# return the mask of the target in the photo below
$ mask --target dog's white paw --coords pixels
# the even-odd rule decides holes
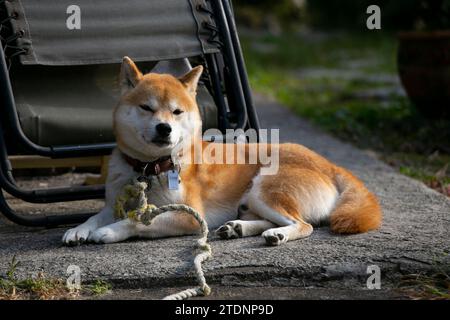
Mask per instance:
[[[90,235],[95,229],[95,227],[88,224],[82,224],[75,228],[70,229],[66,231],[62,239],[62,242],[66,245],[72,246],[81,244],[87,241]]]
[[[278,246],[288,241],[288,236],[281,231],[276,229],[269,229],[262,233],[262,237],[264,237],[267,245],[274,246]]]
[[[215,232],[220,238],[225,239],[235,239],[243,236],[242,225],[238,222],[231,221],[229,222],[228,222],[224,225],[218,228]]]
[[[113,229],[113,228],[107,226],[98,229],[91,233],[91,234],[88,240],[91,242],[107,244],[105,243],[112,243],[120,241],[123,237],[120,235],[118,231]]]

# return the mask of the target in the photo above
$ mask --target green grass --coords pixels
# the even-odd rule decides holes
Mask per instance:
[[[396,42],[393,36],[383,34],[361,35],[344,34],[327,36],[299,36],[292,33],[279,36],[264,35],[264,36],[243,37],[242,41],[252,87],[258,91],[270,96],[339,138],[351,142],[360,148],[373,150],[379,153],[382,159],[399,169],[404,174],[423,181],[439,191],[450,194],[450,170],[444,170],[450,162],[450,120],[427,120],[419,114],[406,98],[394,95],[382,100],[369,96],[361,96],[362,92],[379,88],[389,88],[392,84],[374,80],[371,76],[381,74],[396,76]],[[325,75],[320,77],[298,73],[307,69],[329,69],[356,72],[360,76],[347,78],[339,78]],[[348,67],[354,61],[364,61],[357,66]]]
[[[412,299],[419,300],[450,300],[450,274],[440,268],[436,268],[435,272],[424,274],[426,273],[418,274],[412,274],[404,275],[398,285],[398,290]]]
[[[318,66],[330,68],[338,67],[342,61],[351,61],[362,57],[367,58],[379,59],[380,63],[375,69],[373,66],[366,66],[361,70],[372,73],[375,73],[381,70],[388,72],[395,72],[396,68],[395,63],[395,58],[392,54],[395,50],[396,46],[395,42],[383,35],[376,35],[369,37],[364,34],[350,36],[345,33],[337,34],[329,36],[317,36],[307,37],[292,33],[287,33],[280,36],[274,36],[269,34],[249,37],[245,36],[241,37],[242,42],[247,65],[251,74],[255,71],[262,68],[272,70],[277,69],[284,70],[288,68],[296,68],[312,66]],[[258,46],[265,46],[274,50],[262,53],[258,51]],[[379,58],[381,54],[382,59]]]
[[[106,293],[111,290],[112,286],[108,282],[101,280],[97,280],[92,283],[92,284],[87,286],[87,289],[91,294],[96,295],[102,295]]]
[[[66,288],[64,281],[57,279],[48,279],[40,272],[36,278],[28,278],[21,280],[16,279],[15,274],[17,268],[20,264],[14,256],[12,260],[9,264],[8,270],[5,277],[0,279],[0,299],[54,299],[69,298],[74,295]]]
[[[67,288],[65,280],[54,278],[48,278],[43,273],[39,273],[36,277],[29,277],[21,280],[17,279],[15,275],[17,268],[20,264],[14,256],[9,264],[5,277],[0,277],[0,300],[4,299],[8,300],[27,299],[53,300],[54,299],[72,299],[84,296],[97,295],[102,295],[111,290],[111,285],[103,280],[97,280],[91,284],[85,286],[80,290],[71,290]]]

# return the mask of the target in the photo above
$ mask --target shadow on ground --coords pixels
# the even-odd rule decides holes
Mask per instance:
[[[332,235],[326,227],[318,229],[309,238],[288,243],[280,247],[265,247],[263,239],[259,237],[223,241],[212,237],[213,259],[205,264],[206,277],[216,291],[211,298],[288,298],[293,299],[324,298],[361,298],[374,299],[403,297],[395,291],[403,274],[431,272],[449,268],[450,200],[419,182],[398,174],[389,167],[368,154],[349,145],[341,142],[318,130],[283,107],[258,95],[256,101],[263,128],[279,128],[282,141],[302,143],[352,171],[363,179],[371,190],[379,196],[384,212],[384,223],[380,230],[361,235],[343,236]],[[52,277],[65,278],[68,265],[78,265],[81,269],[81,279],[85,283],[99,278],[113,283],[116,293],[103,298],[161,298],[167,293],[173,293],[178,286],[192,286],[195,279],[190,271],[191,250],[195,242],[195,237],[185,237],[147,241],[136,241],[107,245],[85,245],[77,247],[65,247],[61,245],[61,238],[66,228],[48,229],[32,229],[15,226],[2,219],[0,223],[0,273],[4,275],[14,254],[20,262],[16,273],[18,277],[34,276],[41,271]],[[366,286],[368,265],[379,265],[382,273],[382,290],[369,291]],[[52,210],[63,212],[83,208],[96,209],[101,206],[101,202],[90,201],[56,205]],[[15,207],[25,212],[47,212],[49,207],[36,207],[15,202]],[[276,288],[269,292],[266,287]]]

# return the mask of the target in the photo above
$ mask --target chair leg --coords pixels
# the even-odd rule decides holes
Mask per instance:
[[[4,196],[4,191],[0,188],[0,212],[9,220],[15,223],[23,226],[36,227],[46,227],[48,228],[63,225],[80,224],[96,213],[88,213],[65,215],[55,215],[47,216],[43,215],[35,216],[28,216],[26,217],[15,212],[8,204]]]
[[[239,75],[241,79],[242,87],[246,103],[246,107],[249,120],[250,127],[258,131],[260,128],[259,120],[253,103],[252,95],[247,75],[247,72],[244,60],[236,26],[232,10],[232,5],[230,1],[222,1],[228,23],[230,35],[234,49]]]

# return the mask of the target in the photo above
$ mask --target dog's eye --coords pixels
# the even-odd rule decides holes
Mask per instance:
[[[138,106],[140,107],[140,108],[146,111],[153,112],[153,110],[147,105],[143,104]]]
[[[185,112],[179,109],[177,109],[173,111],[173,114],[178,115],[183,114],[181,113]]]

